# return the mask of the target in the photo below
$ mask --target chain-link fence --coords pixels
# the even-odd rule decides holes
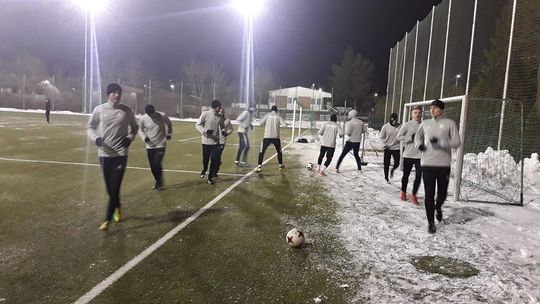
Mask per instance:
[[[469,94],[471,98],[471,108],[475,110],[480,117],[484,110],[481,99],[516,100],[523,104],[524,112],[524,156],[540,151],[540,136],[534,133],[540,128],[540,95],[538,91],[540,79],[540,0],[444,0],[411,30],[390,50],[387,95],[377,103],[372,114],[372,127],[382,126],[388,120],[390,113],[398,113],[401,118],[404,103]],[[505,137],[513,137],[512,128],[506,128],[505,116],[507,103],[501,102],[498,116],[500,121],[493,121],[493,125],[485,136],[498,139],[488,143],[495,150],[502,149]]]

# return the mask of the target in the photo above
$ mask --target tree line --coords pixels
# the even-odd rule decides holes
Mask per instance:
[[[198,110],[214,98],[220,99],[226,107],[239,101],[239,82],[228,76],[221,64],[211,60],[199,60],[193,59],[179,68],[176,77],[172,78],[149,74],[140,58],[130,58],[122,63],[100,64],[101,83],[119,82],[137,97],[124,99],[126,103],[138,112],[142,112],[144,105],[149,102],[158,104],[165,111],[172,114],[178,113],[178,103],[182,91],[182,101],[188,116],[191,109]],[[81,75],[68,75],[61,66],[51,68],[41,59],[35,56],[22,56],[10,61],[0,61],[0,106],[20,108],[24,106],[22,100],[26,100],[25,108],[43,108],[36,96],[52,98],[54,109],[61,110],[82,111],[83,79]],[[334,106],[343,106],[346,102],[348,106],[363,110],[370,109],[374,105],[372,82],[374,64],[349,47],[344,51],[340,61],[331,65],[332,71],[328,78],[334,93]],[[282,87],[280,80],[271,70],[264,68],[257,68],[254,73],[255,105],[268,104],[268,91]],[[308,85],[300,83],[291,86]]]

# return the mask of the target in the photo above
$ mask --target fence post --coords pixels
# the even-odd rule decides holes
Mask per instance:
[[[443,98],[444,90],[444,84],[445,76],[446,64],[447,56],[448,44],[449,30],[451,14],[452,4],[452,0],[449,0],[449,6],[447,18],[447,24],[446,35],[444,53],[443,65],[441,81],[441,87],[440,98]]]
[[[386,94],[385,111],[384,116],[384,120],[385,122],[387,118],[388,100],[390,83],[390,74],[392,58],[392,49],[394,48],[391,48],[390,51],[389,59],[388,76],[387,87]]]
[[[416,28],[415,42],[414,53],[413,66],[411,82],[411,86],[410,101],[408,102],[412,102],[413,98],[414,85],[415,69],[417,54],[417,47],[418,37],[419,25],[419,21],[417,21]]]
[[[502,135],[504,123],[504,113],[506,104],[509,73],[510,64],[512,49],[513,38],[515,19],[516,8],[517,4],[517,0],[513,0],[513,7],[511,25],[509,41],[506,67],[504,85],[502,99],[503,97],[501,109],[500,124],[497,149],[499,150],[501,149]]]
[[[426,73],[424,91],[423,100],[426,100],[427,89],[427,85],[429,73],[429,69],[430,57],[432,40],[432,36],[433,26],[435,11],[436,6],[433,6],[432,11],[432,16],[430,30],[430,36],[429,40],[428,53],[426,69]]]
[[[475,35],[475,31],[477,12],[478,0],[475,0],[474,10],[473,17],[472,28],[471,39],[469,57],[468,69],[467,74],[467,78],[465,95],[469,94],[470,83],[471,69],[472,64],[473,50]]]
[[[393,112],[394,106],[394,102],[396,94],[396,85],[398,69],[398,64],[399,48],[399,44],[400,42],[398,40],[396,47],[396,57],[395,68],[394,79],[393,90],[392,103],[391,112]]]
[[[403,98],[403,89],[405,74],[405,65],[407,53],[408,33],[406,33],[405,38],[405,42],[403,60],[402,77],[401,84],[399,109],[398,110],[398,117],[402,116],[401,115],[401,110]]]
[[[521,109],[521,134],[520,149],[521,177],[521,181],[520,198],[520,202],[521,206],[523,206],[523,202],[524,174],[524,145],[524,108],[523,103],[524,102],[520,101]]]

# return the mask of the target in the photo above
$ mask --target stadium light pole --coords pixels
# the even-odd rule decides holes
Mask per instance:
[[[244,20],[244,37],[241,72],[240,91],[240,100],[244,102],[247,109],[248,108],[254,106],[254,66],[253,48],[254,24],[254,17],[262,11],[264,0],[232,0],[230,4],[237,12],[243,16]]]
[[[107,0],[72,0],[84,13],[85,17],[84,42],[84,77],[83,91],[84,89],[83,98],[83,107],[82,112],[86,113],[87,108],[88,88],[88,48],[90,37],[88,28],[89,24],[97,13],[104,11],[107,6]]]

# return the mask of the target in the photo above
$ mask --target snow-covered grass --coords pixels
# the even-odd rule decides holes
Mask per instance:
[[[399,199],[401,174],[397,173],[391,184],[384,183],[382,166],[372,164],[365,166],[362,173],[357,172],[353,157],[346,157],[338,173],[333,169],[342,147],[338,145],[332,165],[327,171],[328,176],[319,178],[328,192],[338,203],[339,235],[353,258],[357,271],[369,276],[366,288],[358,290],[356,300],[379,303],[435,302],[440,303],[538,303],[540,299],[540,221],[540,196],[531,196],[525,207],[465,202],[451,202],[450,198],[443,208],[445,217],[444,224],[437,224],[438,232],[434,235],[428,234],[424,208],[412,205],[409,201],[403,202]],[[481,273],[469,278],[449,278],[442,275],[419,271],[413,265],[412,260],[422,256],[439,256],[459,259],[472,264]],[[317,143],[301,144],[297,143],[292,146],[303,163],[311,162],[316,164],[319,147]],[[534,158],[526,160],[526,175],[537,175],[540,166]],[[316,171],[307,171],[303,174],[316,175]],[[412,175],[409,190],[412,186]]]

